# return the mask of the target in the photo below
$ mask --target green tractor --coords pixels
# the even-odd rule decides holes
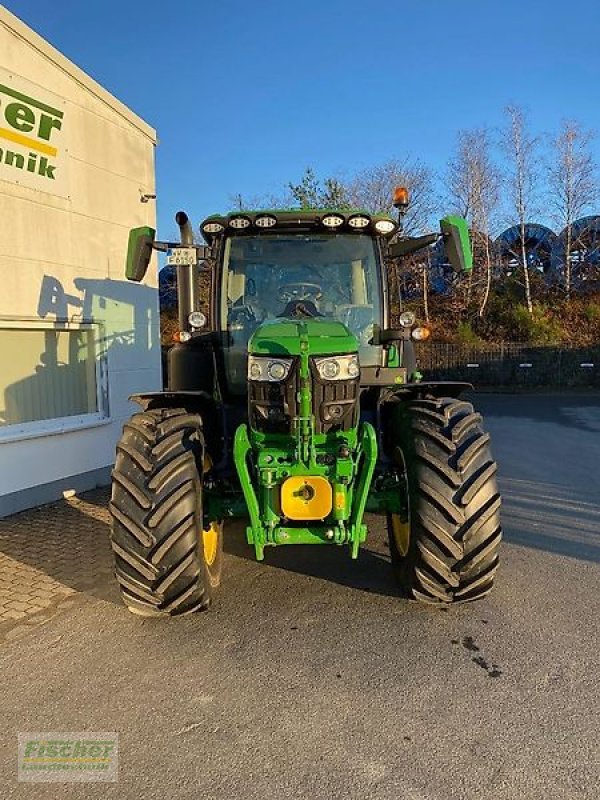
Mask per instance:
[[[470,384],[424,381],[418,371],[413,343],[429,334],[410,312],[392,307],[387,270],[397,260],[442,238],[447,258],[456,270],[469,270],[473,263],[466,221],[454,216],[441,220],[441,233],[414,238],[402,235],[402,217],[408,197],[402,189],[395,194],[399,217],[327,209],[245,212],[209,217],[200,226],[206,245],[196,245],[186,213],[175,215],[181,234],[179,243],[158,242],[150,227],[131,230],[127,260],[127,278],[142,280],[154,249],[166,251],[177,273],[178,333],[168,356],[168,389],[133,397],[142,409],[126,423],[118,446],[112,486],[112,543],[116,575],[125,605],[134,613],[153,616],[181,614],[208,608],[220,583],[224,523],[235,517],[247,519],[246,537],[259,561],[268,547],[284,545],[331,545],[345,547],[355,560],[367,536],[366,511],[386,517],[392,566],[401,595],[438,606],[479,599],[492,589],[501,537],[496,469],[479,414],[460,396]]]

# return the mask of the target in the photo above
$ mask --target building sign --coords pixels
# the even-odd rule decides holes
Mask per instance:
[[[64,197],[68,197],[67,164],[65,141],[65,126],[69,124],[65,112],[65,101],[20,77],[0,69],[0,179]]]

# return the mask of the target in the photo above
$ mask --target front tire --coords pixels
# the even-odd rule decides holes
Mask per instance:
[[[200,416],[178,409],[158,409],[136,414],[125,424],[117,449],[116,462],[112,477],[112,496],[110,506],[112,521],[111,543],[115,562],[115,572],[124,604],[134,613],[144,616],[174,616],[208,608],[220,581],[222,553],[222,525],[202,531],[202,470],[204,447]]]
[[[501,501],[496,482],[496,464],[491,455],[488,436],[481,428],[481,418],[470,403],[450,398],[417,400],[398,408],[393,420],[394,459],[405,481],[409,510],[408,515],[388,515],[388,529],[392,564],[400,589],[409,596],[427,604],[445,605],[479,599],[491,592],[498,563],[498,552],[502,536],[499,513]]]

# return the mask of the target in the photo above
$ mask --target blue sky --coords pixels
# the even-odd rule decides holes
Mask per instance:
[[[239,192],[246,196],[278,193],[289,180],[298,180],[308,164],[321,176],[352,171],[408,153],[437,170],[444,170],[460,128],[501,125],[503,107],[510,101],[526,107],[535,132],[551,131],[565,117],[578,119],[585,127],[600,129],[600,48],[596,42],[600,11],[597,0],[503,0],[399,0],[382,3],[353,0],[305,0],[301,3],[232,0],[167,3],[156,0],[91,0],[82,4],[67,0],[7,0],[6,6],[158,130],[157,171],[159,233],[165,237],[174,230],[173,213],[182,206],[196,222],[210,213],[228,210],[230,197]],[[596,156],[600,156],[600,141],[595,141]]]

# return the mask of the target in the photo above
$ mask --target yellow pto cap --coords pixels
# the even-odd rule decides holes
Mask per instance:
[[[281,486],[281,506],[283,515],[292,520],[312,520],[323,519],[330,514],[332,507],[332,487],[328,480],[321,476],[293,476],[286,479]]]

